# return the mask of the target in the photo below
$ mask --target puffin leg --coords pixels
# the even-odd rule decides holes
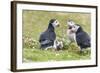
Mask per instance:
[[[80,48],[80,53],[83,53],[84,52],[83,48]]]
[[[84,53],[84,49],[79,46],[79,53],[82,54]]]
[[[54,41],[53,49],[56,51],[57,49],[57,40]]]

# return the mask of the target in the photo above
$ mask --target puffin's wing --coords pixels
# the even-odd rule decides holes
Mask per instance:
[[[45,41],[41,41],[41,45],[43,45],[51,43],[53,41],[47,40],[43,40]]]
[[[80,45],[86,46],[90,45],[90,39],[89,35],[85,32],[84,32],[77,34],[76,37],[77,44]]]
[[[47,38],[47,34],[44,32],[43,31],[40,35],[39,40],[39,42],[45,41]]]

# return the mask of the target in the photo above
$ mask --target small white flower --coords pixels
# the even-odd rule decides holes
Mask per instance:
[[[36,47],[31,47],[34,48]]]
[[[59,54],[56,54],[57,57]]]

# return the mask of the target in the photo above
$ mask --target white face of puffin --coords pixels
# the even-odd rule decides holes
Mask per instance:
[[[59,21],[57,20],[55,20],[52,24],[54,28],[55,28],[59,26]]]
[[[70,31],[71,32],[75,33],[78,29],[80,26],[76,25],[74,21],[70,20],[66,23],[68,24],[68,28]]]
[[[67,22],[68,27],[67,31],[67,35],[69,39],[71,42],[76,41],[76,34],[75,34],[80,26],[76,25],[75,22],[74,22],[71,20],[70,20],[68,21]]]
[[[75,24],[72,20],[68,20],[68,23],[67,21],[68,26],[74,26]]]
[[[73,32],[77,32],[77,31],[80,26],[76,25],[72,26],[71,32],[72,31]]]

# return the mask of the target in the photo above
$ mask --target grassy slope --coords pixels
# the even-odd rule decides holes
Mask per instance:
[[[56,60],[54,61],[63,60],[73,60],[86,59],[90,59],[90,53],[91,52],[80,55],[77,51],[78,51],[77,45],[76,47],[76,44],[69,45],[71,46],[69,47],[68,48],[68,43],[69,39],[68,41],[66,33],[67,27],[66,21],[67,19],[71,19],[73,20],[82,26],[85,30],[86,31],[90,34],[91,29],[90,28],[90,14],[77,13],[73,13],[55,12],[39,11],[23,11],[23,59],[24,57],[23,61],[25,62],[34,61],[52,61]],[[56,18],[60,23],[60,27],[59,27],[56,29],[57,39],[62,40],[63,40],[64,43],[65,41],[65,47],[63,51],[55,52],[50,50],[44,51],[39,49],[39,44],[38,40],[40,33],[44,31],[48,27],[48,23],[50,19],[53,19],[51,18]]]

